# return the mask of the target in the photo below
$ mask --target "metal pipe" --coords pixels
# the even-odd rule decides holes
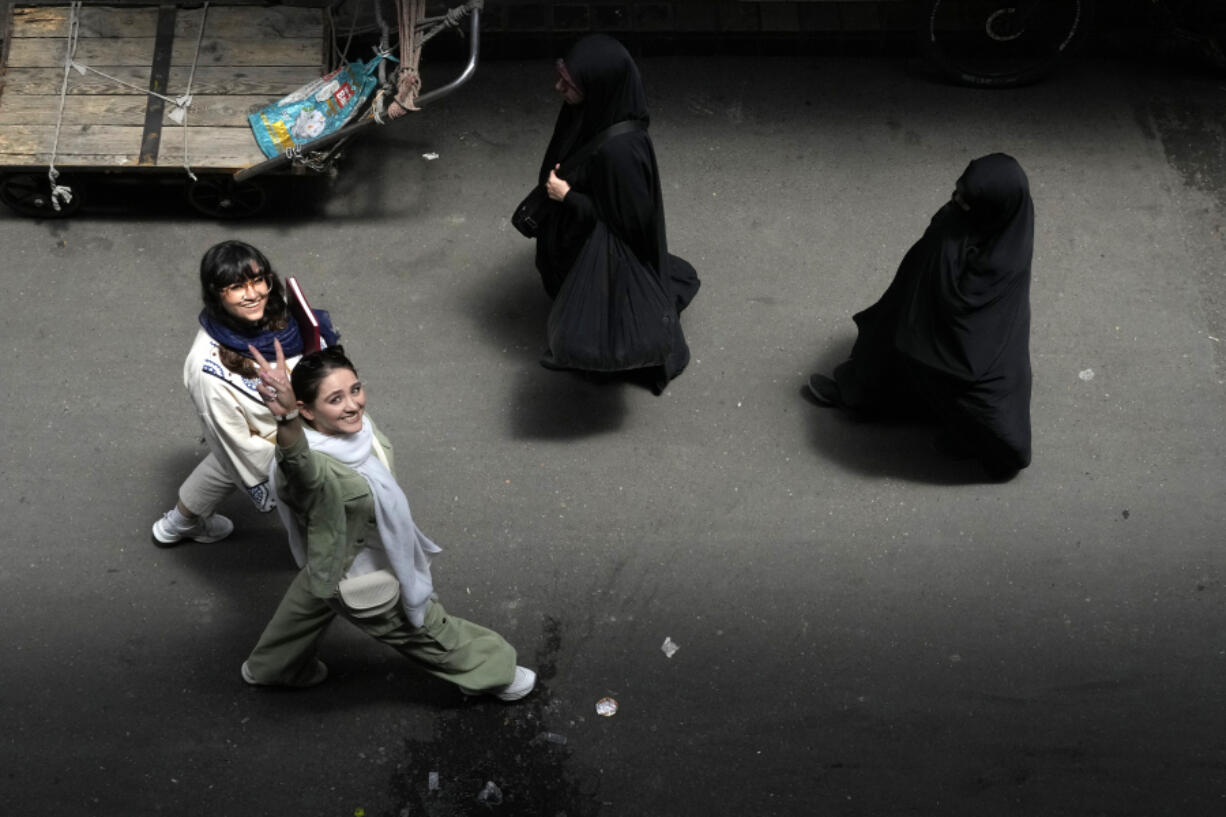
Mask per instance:
[[[468,61],[462,72],[448,84],[419,96],[416,101],[419,106],[426,105],[451,93],[465,83],[475,74],[478,60],[480,41],[480,32],[479,23],[480,9],[474,9],[471,13],[472,18],[470,24],[470,53]]]
[[[259,175],[278,169],[291,162],[300,154],[310,151],[317,151],[355,134],[376,123],[373,118],[366,118],[359,122],[349,125],[304,145],[290,149],[279,155],[234,172],[235,182],[242,182]],[[470,30],[470,52],[468,61],[464,69],[457,77],[447,84],[418,97],[416,101],[418,106],[423,106],[447,96],[469,80],[475,73],[479,55],[480,35],[480,8],[474,8],[471,13]]]

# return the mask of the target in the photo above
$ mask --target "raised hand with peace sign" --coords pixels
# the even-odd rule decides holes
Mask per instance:
[[[248,347],[259,368],[259,383],[257,390],[274,416],[280,420],[288,415],[296,414],[298,403],[294,394],[284,353],[279,340],[275,340],[276,364],[272,366],[253,345]]]

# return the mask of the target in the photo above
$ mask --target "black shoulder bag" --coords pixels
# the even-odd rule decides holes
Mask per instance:
[[[511,223],[521,234],[528,238],[535,238],[553,203],[543,184],[538,184],[518,206],[512,215]],[[601,132],[566,159],[556,171],[558,176],[564,178],[566,174],[585,162],[607,141],[616,136],[644,128],[643,123],[637,120],[623,120]]]

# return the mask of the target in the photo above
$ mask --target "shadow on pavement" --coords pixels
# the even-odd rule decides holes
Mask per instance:
[[[517,438],[535,438],[560,440],[575,439],[617,430],[623,423],[626,412],[624,392],[626,385],[619,380],[577,372],[550,371],[538,366],[536,370],[528,370],[521,373],[515,385],[514,407],[511,416],[512,433]]]
[[[626,384],[622,378],[592,373],[547,370],[538,363],[545,348],[545,328],[551,304],[543,293],[533,265],[531,248],[509,257],[500,274],[478,282],[469,300],[470,315],[492,342],[516,351],[515,357],[520,364],[512,388],[509,417],[512,435],[518,439],[575,439],[617,430],[623,423],[626,411],[624,391]]]
[[[0,218],[25,219],[54,224],[122,219],[157,224],[168,222],[215,222],[241,225],[243,229],[264,228],[287,231],[312,223],[379,223],[419,217],[424,209],[420,179],[413,179],[399,187],[390,186],[386,179],[389,174],[378,169],[379,155],[365,156],[343,168],[334,177],[318,174],[261,176],[244,183],[243,193],[230,197],[224,191],[229,175],[200,171],[198,185],[194,185],[182,171],[124,175],[100,172],[66,173],[59,181],[70,186],[76,198],[70,211],[63,216],[43,217],[24,215],[0,205]],[[41,185],[46,175],[30,174]],[[221,204],[233,198],[233,204]]]
[[[989,477],[977,460],[955,460],[940,452],[933,443],[940,429],[936,423],[917,418],[898,419],[866,418],[817,403],[803,382],[797,395],[810,406],[811,416],[808,421],[809,442],[818,454],[860,474],[942,485],[961,485],[999,481]],[[840,347],[824,354],[809,371],[829,375],[848,353]]]

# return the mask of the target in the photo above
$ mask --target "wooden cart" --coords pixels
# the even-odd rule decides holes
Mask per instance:
[[[72,180],[101,172],[176,174],[186,180],[189,202],[201,212],[216,217],[245,217],[263,208],[265,190],[250,178],[265,172],[285,172],[308,152],[301,150],[268,160],[258,146],[246,117],[331,69],[334,53],[328,13],[324,4],[268,5],[239,0],[151,5],[113,0],[105,6],[32,3],[1,2],[3,59],[0,77],[0,200],[21,214],[42,217],[67,215],[80,207],[83,196]],[[432,94],[439,97],[465,81],[475,68],[478,14],[473,13],[471,62],[459,79]],[[372,120],[368,119],[327,140],[332,145]],[[190,94],[190,103],[184,112],[174,101]],[[65,58],[75,38],[75,49],[72,67]],[[68,195],[52,196],[57,185],[70,191]]]

